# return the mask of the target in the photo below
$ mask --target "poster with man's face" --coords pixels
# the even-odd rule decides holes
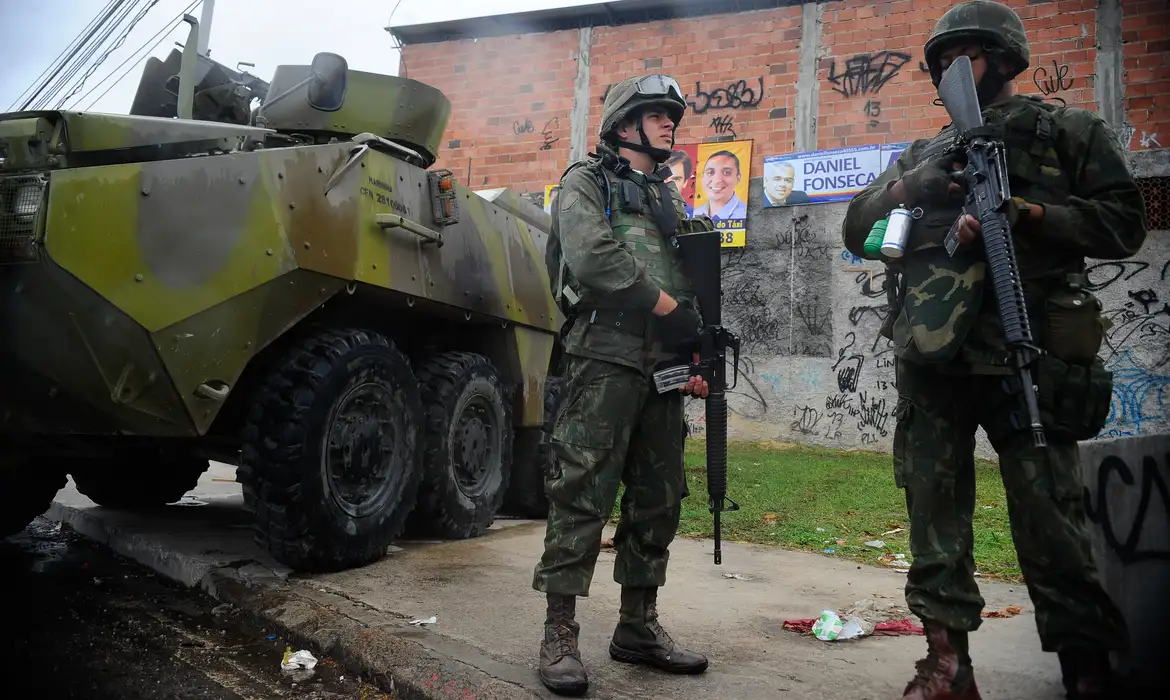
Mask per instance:
[[[555,203],[560,191],[560,184],[554,185],[545,185],[544,212],[551,214],[552,208]]]
[[[707,215],[714,221],[717,229],[723,233],[722,247],[744,247],[746,243],[746,224],[752,144],[752,140],[700,144],[697,149],[697,174],[693,215]]]
[[[666,181],[674,182],[686,204],[686,210],[688,217],[692,216],[695,195],[697,144],[675,145],[671,157],[663,164],[672,171]]]

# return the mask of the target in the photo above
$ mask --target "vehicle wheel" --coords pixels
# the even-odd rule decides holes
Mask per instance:
[[[543,443],[546,437],[546,431],[550,430],[561,401],[564,379],[560,377],[547,377],[545,385],[544,408],[544,427],[517,429],[515,443],[515,457],[513,465],[511,486],[506,496],[501,512],[514,517],[540,519],[547,518],[549,507],[545,489],[545,480],[552,470],[552,454]]]
[[[48,510],[55,496],[67,483],[66,471],[38,465],[24,455],[4,452],[0,454],[0,539],[20,533],[38,516]]]
[[[419,505],[411,520],[411,530],[449,539],[464,539],[479,536],[492,524],[508,487],[512,464],[512,422],[511,409],[498,371],[485,356],[466,352],[447,352],[434,357],[418,370],[426,418],[424,473],[419,493]]]
[[[327,330],[295,345],[287,357],[258,388],[244,429],[239,479],[255,515],[254,531],[257,543],[283,564],[300,571],[335,571],[371,563],[384,556],[389,545],[399,536],[415,503],[421,470],[422,409],[418,385],[408,359],[389,339],[367,330]]]
[[[199,477],[211,466],[208,460],[159,446],[117,450],[116,456],[80,460],[69,471],[79,492],[101,506],[120,509],[134,509],[158,507],[181,500],[183,496],[197,486]]]

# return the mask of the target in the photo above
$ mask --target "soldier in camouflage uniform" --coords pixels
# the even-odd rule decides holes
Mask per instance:
[[[1109,411],[1113,382],[1097,356],[1106,326],[1098,300],[1089,292],[1085,257],[1119,260],[1136,254],[1148,233],[1144,203],[1111,129],[1094,113],[1012,94],[1009,81],[1029,66],[1029,46],[1020,17],[1002,4],[981,0],[956,4],[940,18],[924,50],[935,87],[944,71],[959,54],[971,57],[985,124],[1006,145],[1011,201],[1006,207],[1036,343],[1047,352],[1034,371],[1048,447],[1033,447],[1020,390],[1009,362],[975,218],[962,213],[962,191],[948,172],[962,167],[963,153],[950,150],[954,129],[949,125],[934,138],[916,140],[891,167],[851,201],[843,227],[844,245],[854,256],[869,257],[862,248],[872,225],[900,205],[922,213],[912,224],[903,258],[886,262],[890,314],[881,332],[895,344],[897,399],[893,454],[896,484],[906,491],[913,559],[906,586],[907,605],[924,621],[929,651],[903,696],[916,699],[978,699],[966,635],[980,626],[983,602],[974,577],[972,520],[975,497],[973,453],[976,427],[982,425],[999,456],[1014,540],[1044,650],[1058,653],[1069,698],[1104,698],[1112,682],[1107,651],[1125,649],[1129,640],[1122,614],[1100,584],[1086,531],[1077,440],[1090,439],[1101,431]],[[942,242],[955,221],[964,248],[951,259]]]
[[[535,568],[533,587],[547,595],[547,614],[540,651],[540,675],[546,687],[560,694],[579,695],[587,691],[588,679],[579,651],[575,599],[588,595],[605,523],[613,510],[620,481],[625,485],[615,543],[614,580],[622,586],[619,619],[608,650],[614,660],[647,664],[672,673],[702,673],[708,659],[675,644],[657,619],[656,592],[665,582],[669,545],[675,536],[687,490],[683,461],[684,426],[683,393],[705,398],[707,383],[694,376],[684,390],[658,394],[649,378],[656,365],[691,360],[700,324],[697,302],[674,245],[674,235],[689,226],[714,227],[709,220],[686,220],[684,201],[663,163],[671,155],[675,130],[686,108],[682,93],[674,79],[654,74],[625,80],[612,88],[604,103],[597,154],[571,165],[563,174],[546,255],[553,292],[569,318],[563,331],[565,395],[550,432],[555,467],[545,486],[550,504],[543,557]]]

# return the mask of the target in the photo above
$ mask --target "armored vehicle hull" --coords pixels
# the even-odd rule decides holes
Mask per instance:
[[[293,84],[253,124],[53,111],[0,115],[0,139],[7,155],[0,169],[0,480],[0,535],[16,531],[46,507],[68,472],[81,491],[100,504],[124,509],[176,502],[214,459],[238,465],[247,506],[255,510],[256,538],[280,561],[301,570],[329,570],[368,563],[408,529],[446,537],[476,537],[489,526],[507,498],[511,512],[541,516],[544,469],[537,450],[546,416],[546,380],[561,321],[542,260],[548,215],[506,190],[477,195],[442,170],[430,170],[450,107],[441,93],[414,81],[341,69],[323,76],[316,63],[284,72],[318,79],[299,100]],[[328,124],[320,100],[341,94],[345,102],[332,115],[363,131]],[[362,110],[395,97],[404,105],[396,120]]]

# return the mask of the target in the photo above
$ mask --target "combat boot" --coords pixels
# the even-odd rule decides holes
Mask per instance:
[[[547,594],[547,610],[540,652],[539,674],[544,685],[553,692],[560,695],[579,696],[584,695],[588,688],[588,678],[578,649],[579,625],[575,620],[575,596]]]
[[[968,651],[967,633],[948,629],[934,622],[926,621],[924,627],[928,645],[927,657],[916,662],[917,675],[909,682],[904,691],[903,700],[981,700],[973,675],[973,670]]]
[[[659,623],[656,605],[657,588],[636,588],[622,587],[620,617],[609,647],[610,657],[617,661],[649,665],[664,671],[681,674],[696,674],[704,672],[708,666],[707,657],[677,645]]]
[[[1115,686],[1108,652],[1095,650],[1077,649],[1070,649],[1058,652],[1058,657],[1061,667],[1063,684],[1066,690],[1068,700],[1103,700],[1114,697],[1118,690]]]

